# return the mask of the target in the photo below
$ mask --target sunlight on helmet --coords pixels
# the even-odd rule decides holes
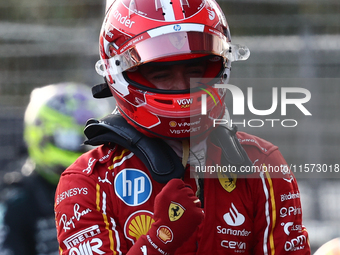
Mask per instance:
[[[169,139],[185,139],[209,133],[213,127],[212,118],[220,118],[225,114],[226,108],[224,101],[226,90],[213,88],[213,83],[228,83],[230,76],[231,62],[249,59],[250,52],[248,47],[232,43],[228,23],[219,5],[213,0],[175,0],[171,2],[155,0],[118,0],[116,1],[107,1],[106,12],[99,39],[100,60],[96,64],[96,72],[103,77],[116,101],[119,112],[128,122],[141,132],[149,136],[154,136]],[[186,75],[186,80],[201,77],[205,81],[187,86],[172,83],[168,78],[167,83],[161,84],[157,81],[157,86],[146,76],[141,75],[141,66],[152,64],[157,66],[172,65],[190,65],[201,59],[206,62],[207,66],[203,74],[197,75],[192,72]],[[207,115],[201,115],[201,97],[203,93],[216,96],[207,98]],[[215,97],[220,99],[217,104],[211,100]]]

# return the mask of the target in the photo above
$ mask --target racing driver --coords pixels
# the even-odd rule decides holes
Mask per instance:
[[[124,254],[133,255],[188,254],[257,254],[310,254],[308,234],[303,224],[299,189],[295,178],[277,147],[262,139],[225,125],[213,125],[213,119],[227,118],[228,114],[224,101],[227,90],[216,85],[228,83],[232,61],[248,59],[249,48],[231,43],[228,25],[223,13],[215,0],[117,0],[108,5],[100,34],[100,59],[96,65],[97,72],[104,77],[105,83],[93,87],[92,92],[95,98],[114,96],[118,108],[111,114],[99,120],[90,119],[85,127],[86,143],[97,147],[81,156],[62,174],[55,196],[55,212],[60,254],[71,255]],[[256,167],[260,171],[245,173],[242,169]],[[282,170],[275,172],[268,171],[275,166]]]

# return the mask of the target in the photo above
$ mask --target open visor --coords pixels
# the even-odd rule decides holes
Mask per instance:
[[[175,32],[158,35],[154,37],[147,32],[141,35],[137,36],[135,40],[131,39],[127,44],[120,47],[120,50],[116,51],[113,43],[107,45],[108,56],[109,55],[113,56],[107,61],[110,61],[110,72],[114,75],[121,73],[131,68],[145,63],[179,55],[194,54],[203,54],[220,56],[229,61],[245,60],[249,57],[250,53],[248,48],[244,46],[236,45],[226,41],[224,36],[220,33],[213,34],[209,32],[185,31],[178,31],[180,32]],[[130,43],[135,41],[135,43]]]

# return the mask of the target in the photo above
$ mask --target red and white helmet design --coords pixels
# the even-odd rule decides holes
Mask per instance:
[[[115,0],[107,9],[100,36],[100,59],[96,65],[97,72],[105,78],[115,99],[120,113],[137,129],[150,136],[156,136],[168,139],[183,139],[200,135],[210,130],[213,124],[213,120],[223,116],[225,108],[224,99],[225,89],[215,89],[210,82],[228,83],[231,61],[244,60],[249,57],[249,51],[246,47],[232,44],[227,22],[223,13],[217,3],[213,0]],[[139,65],[151,62],[163,62],[186,61],[206,57],[209,64],[200,87],[186,91],[156,89],[136,71]],[[205,115],[201,114],[201,98],[203,94],[208,94]]]

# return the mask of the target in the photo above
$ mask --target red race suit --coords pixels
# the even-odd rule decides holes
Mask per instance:
[[[258,171],[245,175],[227,174],[205,171],[204,186],[204,220],[194,234],[180,247],[176,250],[175,254],[215,254],[254,254],[258,255],[267,254],[271,255],[288,254],[310,254],[308,233],[302,223],[302,215],[299,189],[295,178],[277,147],[262,139],[239,131],[237,135],[240,143]],[[145,235],[153,222],[154,198],[165,185],[154,181],[143,163],[130,151],[118,145],[103,145],[84,154],[62,174],[55,196],[55,212],[60,254],[73,255],[126,254],[140,236]],[[218,166],[221,160],[221,149],[208,141],[206,166]],[[197,187],[195,179],[190,177],[189,169],[183,180],[196,191]],[[140,255],[163,254],[155,249],[146,251],[140,248]]]

